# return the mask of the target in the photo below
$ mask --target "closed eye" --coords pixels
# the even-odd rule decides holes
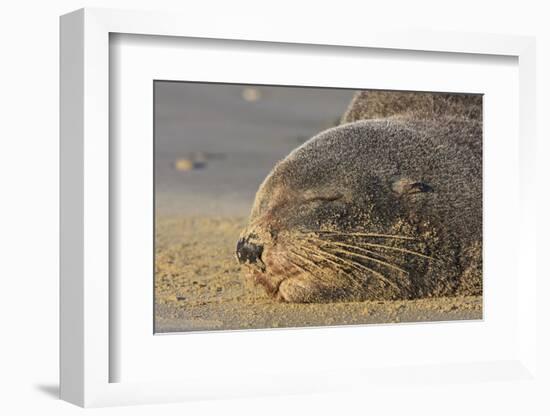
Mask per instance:
[[[318,196],[312,197],[305,200],[306,203],[319,201],[328,202],[335,201],[343,198],[343,194],[334,194],[336,195]]]

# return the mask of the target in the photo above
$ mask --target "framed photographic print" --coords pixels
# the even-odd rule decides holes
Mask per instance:
[[[282,34],[270,27],[252,28],[247,36],[232,34],[230,25],[206,28],[186,17],[157,13],[85,9],[61,17],[61,242],[61,397],[82,407],[277,394],[369,389],[381,400],[388,385],[406,393],[411,384],[427,391],[436,383],[461,383],[496,396],[503,381],[511,389],[535,387],[536,310],[530,207],[534,132],[530,118],[534,112],[534,42],[531,38],[486,35],[364,32],[361,37],[344,32],[337,36],[313,31],[306,40],[290,30]]]
[[[206,83],[156,80],[154,84],[155,244],[155,333],[192,331],[316,326],[482,318],[482,94],[460,94]]]

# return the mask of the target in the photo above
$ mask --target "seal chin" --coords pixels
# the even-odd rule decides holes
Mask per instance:
[[[284,301],[285,299],[281,294],[280,290],[284,282],[289,278],[282,275],[277,276],[272,274],[268,272],[261,272],[257,270],[251,268],[249,271],[249,275],[254,283],[263,287],[267,294],[276,300],[280,300]]]

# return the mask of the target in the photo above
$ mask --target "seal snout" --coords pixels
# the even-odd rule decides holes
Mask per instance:
[[[251,235],[244,238],[239,239],[237,245],[236,249],[236,253],[239,263],[243,264],[246,263],[255,264],[259,263],[263,266],[261,258],[263,251],[263,245],[256,243],[250,240],[255,236]]]

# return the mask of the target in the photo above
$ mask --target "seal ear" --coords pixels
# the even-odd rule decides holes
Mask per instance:
[[[392,191],[399,196],[433,192],[433,188],[428,184],[424,182],[420,181],[416,181],[409,178],[399,178],[392,183]]]

